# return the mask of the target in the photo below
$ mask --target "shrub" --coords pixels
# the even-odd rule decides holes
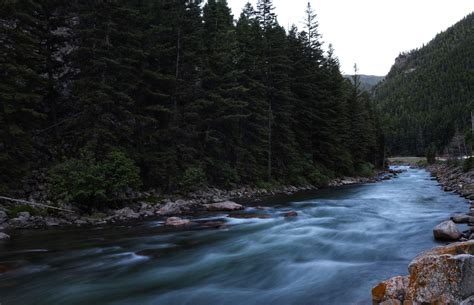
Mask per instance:
[[[372,177],[374,174],[374,166],[370,163],[361,163],[356,166],[356,176],[363,177]]]
[[[29,205],[17,205],[12,207],[7,210],[7,215],[8,213],[9,218],[16,218],[20,212],[27,212],[31,214],[29,215],[39,215],[41,214],[39,210],[36,209]]]
[[[104,160],[96,160],[92,155],[87,153],[79,159],[69,159],[53,167],[49,172],[50,190],[50,194],[53,199],[71,203],[90,206],[102,202],[108,202],[116,200],[120,194],[129,188],[136,189],[140,186],[139,168],[135,166],[134,162],[123,153],[118,151],[113,151],[106,156]]]
[[[198,166],[193,166],[188,168],[184,171],[184,172],[180,180],[179,186],[181,187],[183,191],[194,191],[206,185],[207,181],[205,172],[202,167]]]
[[[324,187],[328,185],[330,180],[330,179],[323,169],[322,169],[318,167],[314,167],[310,173],[308,178],[311,183],[316,186],[320,187]]]

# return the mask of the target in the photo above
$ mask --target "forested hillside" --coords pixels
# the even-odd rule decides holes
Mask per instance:
[[[322,51],[316,16],[309,5],[305,16],[306,24],[301,30],[293,27],[288,33],[278,24],[271,0],[260,0],[255,10],[249,3],[235,21],[225,0],[209,0],[204,6],[198,1],[53,1],[20,0],[1,2],[0,14],[0,186],[5,191],[21,188],[24,177],[46,170],[56,195],[65,200],[88,200],[97,195],[108,196],[128,187],[156,188],[170,191],[206,185],[222,187],[272,183],[323,183],[327,177],[338,175],[354,175],[367,169],[367,162],[378,163],[382,137],[369,98],[341,76],[338,61],[331,49],[327,55]],[[92,193],[82,191],[93,188]]]
[[[471,122],[470,117],[474,104],[474,14],[472,13],[444,32],[437,35],[432,41],[422,48],[401,54],[392,68],[385,81],[376,88],[376,99],[383,119],[388,145],[392,154],[415,155],[424,155],[426,149],[431,146],[436,148],[437,152],[442,152],[455,135],[466,135],[467,148],[469,147]]]

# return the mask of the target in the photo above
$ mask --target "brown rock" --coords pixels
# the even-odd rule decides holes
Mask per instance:
[[[374,304],[392,304],[415,305],[426,304],[449,305],[463,303],[468,304],[474,300],[469,300],[469,297],[474,296],[474,241],[467,241],[433,249],[418,256],[412,261],[409,267],[410,276],[406,277],[396,277],[381,283],[372,289],[372,298]],[[396,303],[397,299],[400,303]]]
[[[459,230],[456,225],[453,221],[449,220],[441,223],[434,228],[433,233],[436,240],[445,241],[454,241],[459,240],[460,237],[461,239],[462,234]]]
[[[453,244],[443,247],[439,247],[420,255],[412,261],[409,267],[410,275],[410,281],[407,295],[407,299],[420,303],[428,303],[439,302],[436,304],[458,304],[463,300],[470,296],[474,295],[474,241]]]
[[[409,281],[407,276],[397,276],[386,281],[382,282],[376,286],[372,290],[372,299],[375,304],[378,304],[390,300],[395,300],[403,301],[405,297],[406,293],[406,289],[408,288]],[[391,304],[390,302],[386,304]]]
[[[183,219],[178,217],[171,217],[167,219],[166,220],[165,225],[170,226],[176,226],[174,227],[181,226],[186,226],[191,224],[191,221],[187,219]]]
[[[452,215],[451,220],[455,223],[461,224],[474,223],[474,217],[468,215],[462,214],[457,214],[453,216]]]

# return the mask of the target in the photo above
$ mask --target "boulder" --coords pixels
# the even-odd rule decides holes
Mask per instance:
[[[439,247],[424,253],[415,258],[410,264],[409,268],[410,276],[410,282],[407,295],[407,299],[420,303],[427,302],[440,302],[440,304],[457,304],[474,294],[474,241],[466,241],[468,242],[456,243],[443,247]]]
[[[0,233],[0,241],[2,240],[6,240],[10,239],[10,236],[5,233],[1,232]]]
[[[160,216],[176,215],[181,214],[181,205],[183,205],[179,202],[168,202],[155,213]]]
[[[6,212],[1,210],[0,211],[0,224],[1,224],[7,221],[8,220],[8,216]]]
[[[224,202],[219,202],[215,203],[207,204],[205,206],[208,211],[230,211],[243,210],[244,208],[245,207],[241,205],[231,201],[222,201]]]
[[[29,212],[21,212],[17,214],[17,217],[10,219],[9,223],[12,227],[17,228],[25,228],[32,227],[33,225],[30,221],[30,219],[31,217]]]
[[[463,224],[474,223],[474,217],[464,214],[457,214],[453,216],[452,215],[451,219],[454,223]]]
[[[191,221],[187,219],[183,219],[178,217],[171,217],[167,219],[166,220],[165,225],[168,226],[172,226],[177,227],[182,226],[186,226],[191,224]]]
[[[409,265],[409,277],[396,277],[381,283],[372,289],[372,294],[373,304],[392,304],[390,303],[382,303],[391,300],[399,300],[403,305],[437,304],[441,305],[456,304],[470,304],[470,297],[474,296],[474,241],[467,241],[436,248],[423,253],[415,258]]]
[[[472,296],[467,299],[461,302],[460,305],[474,305],[474,296]]]
[[[462,233],[459,230],[456,225],[453,221],[449,220],[441,223],[434,228],[433,233],[436,240],[445,241],[454,241],[458,240],[462,237]]]
[[[375,304],[386,304],[382,302],[392,300],[396,300],[403,301],[405,298],[409,281],[408,276],[398,276],[393,278],[386,281],[382,282],[376,286],[372,290],[372,299]]]
[[[127,207],[116,211],[115,211],[114,215],[116,219],[121,220],[136,219],[140,218],[140,214],[135,212],[130,208]]]

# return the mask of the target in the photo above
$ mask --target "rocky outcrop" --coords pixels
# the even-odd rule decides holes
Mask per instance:
[[[436,240],[443,241],[455,241],[459,240],[462,236],[462,234],[459,230],[456,225],[453,221],[449,220],[450,221],[445,221],[436,226],[433,231],[434,236]]]
[[[391,302],[395,304],[419,305],[430,304],[446,305],[469,304],[471,298],[474,294],[474,241],[467,241],[433,249],[421,254],[412,261],[409,266],[409,276],[405,277],[396,277],[381,283],[372,289],[372,294],[373,304],[391,304],[383,302]]]
[[[1,232],[0,233],[0,241],[5,240],[11,239],[10,238],[10,236],[5,233]]]

